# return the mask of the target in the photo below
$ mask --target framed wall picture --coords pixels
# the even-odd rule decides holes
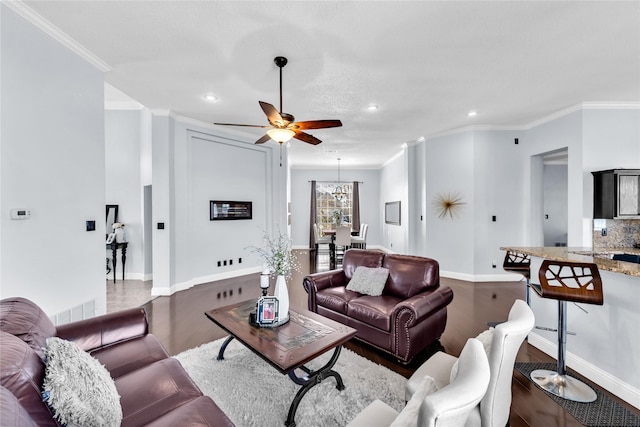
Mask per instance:
[[[252,219],[252,202],[246,201],[230,201],[210,200],[210,221],[219,220],[233,220]]]
[[[393,202],[385,202],[385,223],[390,224],[397,225],[401,225],[401,201],[395,201]]]
[[[278,320],[278,298],[271,296],[272,297],[266,296],[258,299],[257,308],[257,323],[261,325],[268,325],[274,323]]]

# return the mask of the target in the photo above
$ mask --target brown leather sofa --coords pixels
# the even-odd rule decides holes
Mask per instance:
[[[405,255],[387,255],[378,251],[351,249],[345,253],[341,269],[312,274],[304,278],[303,285],[308,295],[308,308],[312,311],[357,329],[356,338],[393,355],[401,362],[408,363],[421,351],[439,338],[445,329],[447,317],[447,305],[454,299],[452,290],[439,284],[439,265],[437,261],[429,258]],[[371,296],[352,291],[346,288],[358,266],[388,268],[389,274],[381,296]]]
[[[41,394],[45,369],[43,358],[47,338],[54,336],[75,342],[105,366],[114,380],[120,399],[123,415],[122,426],[233,426],[233,424],[215,403],[201,392],[177,360],[170,357],[160,342],[148,332],[148,324],[145,311],[141,308],[126,310],[55,327],[45,313],[35,303],[23,298],[10,298],[0,301],[0,425],[23,426],[59,426],[48,405],[43,402]]]

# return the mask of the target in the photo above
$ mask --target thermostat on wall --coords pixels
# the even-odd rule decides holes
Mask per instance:
[[[11,209],[10,213],[11,219],[20,220],[25,219],[29,219],[31,216],[31,212],[29,209],[25,209],[19,208],[21,209]]]

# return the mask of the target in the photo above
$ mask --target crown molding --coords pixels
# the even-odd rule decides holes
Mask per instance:
[[[94,66],[99,70],[103,72],[107,72],[112,70],[111,66],[87,49],[36,12],[20,0],[3,0],[2,3],[23,18],[63,45]]]
[[[526,125],[523,130],[527,130],[541,125],[568,115],[577,111],[590,110],[605,110],[636,109],[640,109],[640,102],[583,102],[558,111],[549,115],[536,120]]]

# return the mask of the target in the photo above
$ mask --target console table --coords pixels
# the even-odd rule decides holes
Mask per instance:
[[[121,248],[122,273],[122,279],[124,282],[125,276],[126,253],[128,242],[114,242],[106,244],[106,248],[112,250],[113,277],[114,284],[116,281],[116,277],[117,255],[117,250]]]

